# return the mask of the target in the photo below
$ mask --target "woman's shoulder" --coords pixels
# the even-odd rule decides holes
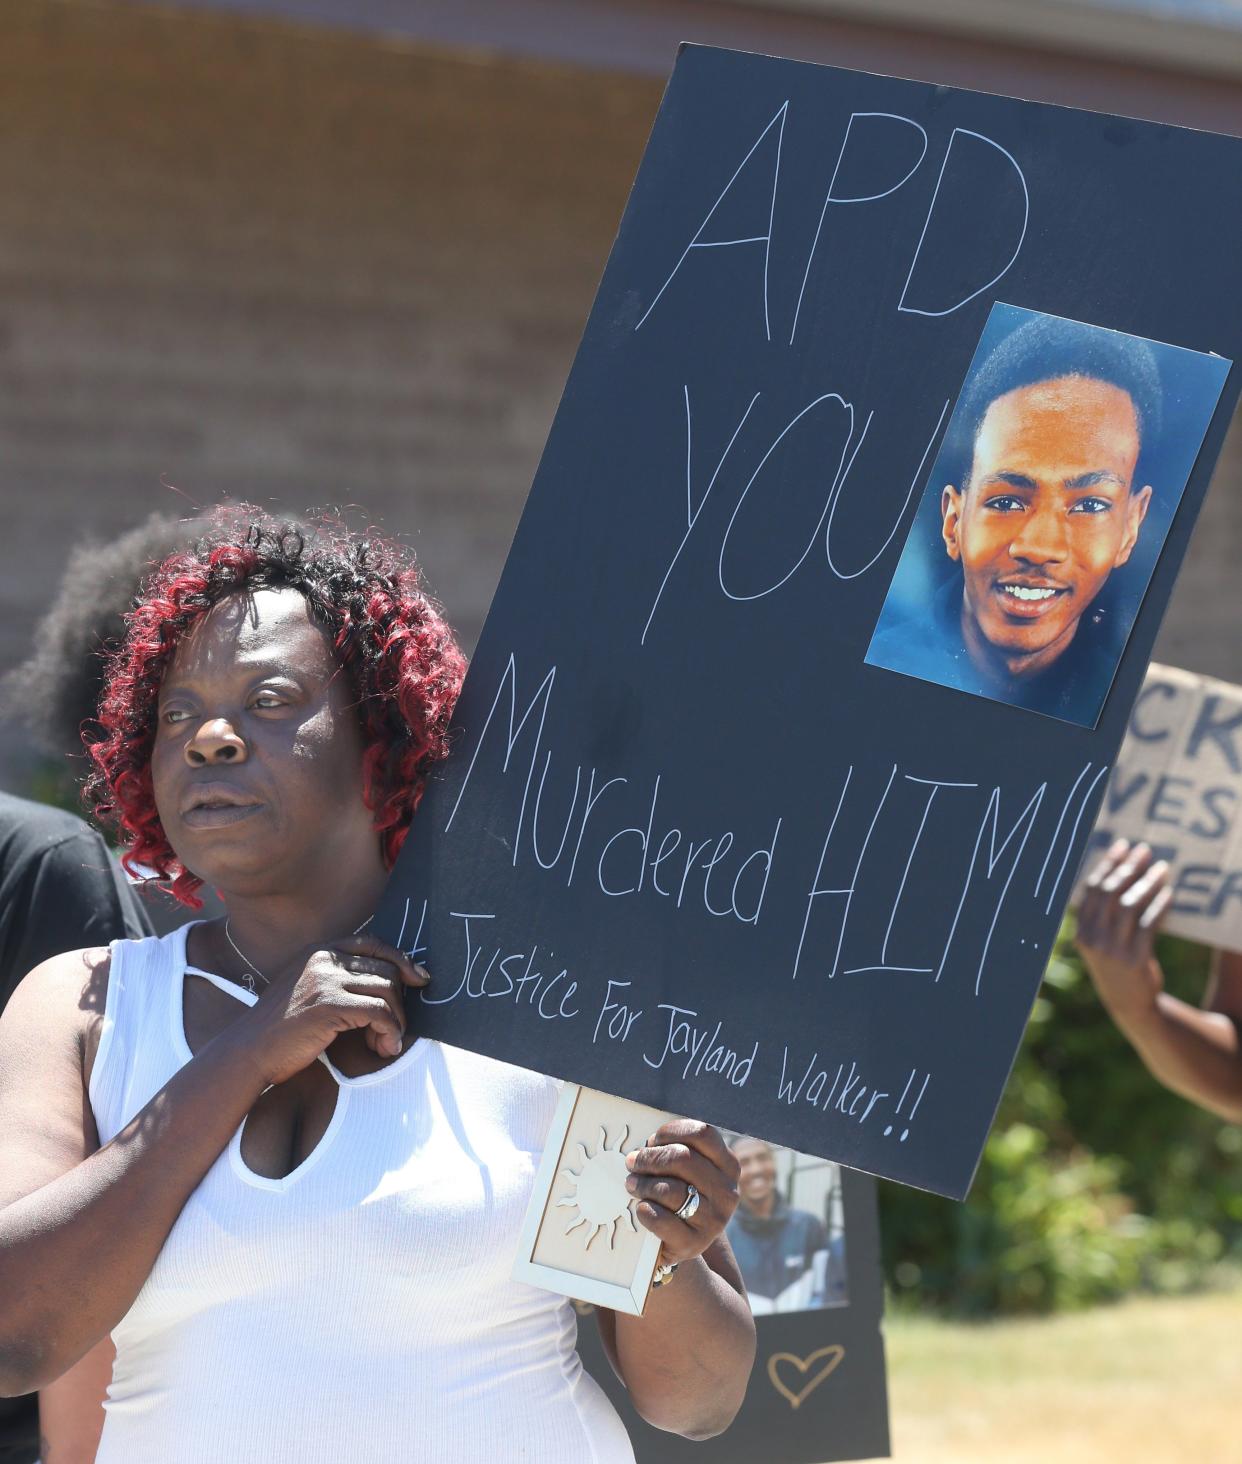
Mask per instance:
[[[114,965],[123,964],[129,967],[142,964],[154,954],[171,955],[184,950],[185,930],[179,929],[163,936],[144,936],[113,940],[110,944],[93,946],[67,951],[45,959],[17,983],[9,1005],[23,1001],[81,999],[90,1007],[106,996],[108,978]]]
[[[33,1006],[47,1013],[71,1007],[82,1010],[103,1009],[111,963],[111,946],[94,946],[66,952],[47,958],[19,981],[6,1009],[6,1015],[14,1012],[21,1013],[26,1006]]]
[[[42,1041],[71,1041],[77,1045],[85,1078],[89,1078],[109,1007],[109,992],[121,970],[132,976],[150,966],[150,958],[158,951],[163,957],[176,942],[177,931],[172,936],[117,940],[106,946],[93,946],[66,952],[46,959],[19,981],[0,1019],[10,1034],[19,1038],[22,1031],[37,1033]]]
[[[35,1034],[40,1041],[53,1045],[75,1043],[85,1062],[88,1052],[93,1052],[104,1016],[111,965],[111,949],[105,945],[65,952],[44,960],[17,983],[0,1019],[10,1038],[20,1044],[25,1033]]]

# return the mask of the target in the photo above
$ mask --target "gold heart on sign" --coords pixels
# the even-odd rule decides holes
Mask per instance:
[[[768,1360],[767,1369],[770,1380],[777,1391],[787,1399],[793,1409],[797,1409],[806,1398],[839,1366],[845,1355],[845,1347],[839,1344],[833,1344],[814,1351],[804,1359],[787,1352],[774,1353]],[[781,1378],[779,1370],[783,1363],[792,1364],[799,1372],[804,1380],[796,1391]],[[821,1364],[812,1374],[816,1363]]]

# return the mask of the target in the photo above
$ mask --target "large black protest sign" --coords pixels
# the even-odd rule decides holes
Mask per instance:
[[[435,981],[413,1015],[419,1030],[521,1064],[954,1196],[965,1193],[1028,1012],[1237,392],[1224,367],[1242,348],[1236,241],[1242,231],[1242,141],[1063,109],[736,53],[685,48],[663,103],[457,712],[457,751],[432,779],[381,912],[381,931],[425,959]],[[930,492],[957,581],[928,587],[928,618],[993,677],[1062,674],[1067,646],[1108,694],[1076,720],[866,661],[897,564]],[[1164,387],[1143,341],[1227,358],[1194,385],[1202,447],[1183,484],[1142,477]],[[1045,377],[989,362],[970,378],[1001,383],[992,399],[960,392],[996,303],[1117,334],[1122,353],[1037,332]],[[1112,639],[1094,593],[1138,557],[1158,508],[1164,522],[1125,636]]]

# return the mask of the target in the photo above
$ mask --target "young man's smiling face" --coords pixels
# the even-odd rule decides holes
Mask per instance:
[[[976,438],[969,482],[966,488],[946,487],[942,496],[942,533],[947,553],[962,564],[964,589],[962,620],[968,649],[977,662],[1012,675],[1034,674],[1052,664],[1072,642],[1080,617],[1099,594],[1110,573],[1129,559],[1150,501],[1151,486],[1135,490],[1133,480],[1140,447],[1139,423],[1131,396],[1116,385],[1088,377],[1068,376],[1016,389],[994,400],[987,409]]]
[[[777,1171],[775,1157],[770,1146],[764,1141],[747,1137],[736,1140],[732,1146],[740,1167],[738,1185],[740,1200],[748,1210],[769,1213],[776,1194]]]

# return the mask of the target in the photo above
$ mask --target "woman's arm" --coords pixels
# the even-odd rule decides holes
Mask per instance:
[[[106,951],[80,952],[47,961],[21,983],[0,1020],[0,1306],[0,1396],[35,1391],[63,1374],[114,1328],[134,1301],[182,1207],[263,1091],[308,1066],[341,1032],[365,1029],[389,1051],[399,1050],[405,1022],[400,983],[421,987],[428,978],[403,955],[373,938],[352,936],[314,950],[304,966],[275,979],[258,1002],[202,1048],[111,1142],[99,1148],[86,1090],[84,1056],[89,1009],[106,983]],[[344,964],[352,954],[371,958],[371,972],[359,975]],[[374,974],[379,962],[392,968],[391,978]]]
[[[251,1050],[229,1029],[200,1052],[111,1143],[100,1149],[83,1082],[83,1046],[87,1022],[81,1007],[106,979],[107,952],[78,952],[46,962],[21,983],[0,1020],[0,1296],[0,1394],[12,1395],[42,1388],[63,1374],[109,1333],[133,1303],[185,1201],[267,1084]]]
[[[663,1285],[652,1289],[642,1318],[606,1311],[598,1313],[602,1341],[639,1414],[653,1426],[697,1440],[720,1434],[731,1423],[741,1405],[754,1361],[756,1334],[742,1279],[723,1231],[737,1204],[738,1164],[716,1128],[687,1120],[676,1120],[662,1126],[646,1146],[627,1158],[632,1171],[627,1187],[641,1199],[636,1208],[640,1223],[662,1238],[661,1260],[679,1264],[676,1273]],[[699,1208],[691,1220],[676,1217],[692,1183],[699,1193]]]
[[[1153,952],[1153,940],[1172,897],[1168,866],[1162,861],[1153,862],[1150,848],[1118,840],[1090,873],[1079,914],[1077,941],[1100,999],[1156,1079],[1173,1091],[1229,1121],[1242,1122],[1242,1050],[1238,1024],[1242,1014],[1242,956],[1217,954],[1204,1009],[1192,1006],[1165,992],[1163,972]]]

